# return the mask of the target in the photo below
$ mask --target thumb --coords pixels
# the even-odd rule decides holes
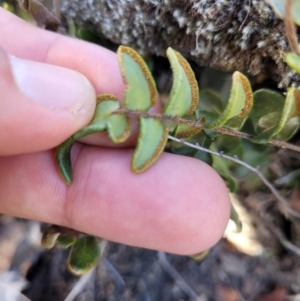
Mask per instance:
[[[93,87],[86,77],[75,71],[57,66],[16,58],[8,55],[0,48],[0,155],[12,155],[31,152],[41,151],[55,147],[78,130],[88,124],[92,117],[95,109],[95,92]]]

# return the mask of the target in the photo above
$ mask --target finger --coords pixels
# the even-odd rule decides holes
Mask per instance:
[[[0,126],[6,130],[1,133],[6,136],[0,140],[1,149],[0,155],[21,153],[48,149],[57,145],[88,123],[93,115],[95,98],[90,85],[80,78],[71,82],[76,86],[70,87],[70,81],[54,75],[47,93],[49,107],[56,99],[59,105],[61,100],[70,100],[71,94],[79,98],[73,112],[77,112],[80,101],[80,96],[88,98],[86,108],[82,99],[82,107],[86,109],[86,114],[78,114],[70,112],[58,112],[55,107],[53,111],[34,106],[32,102],[30,107],[24,100],[14,84],[8,64],[6,64],[6,70],[3,70],[2,78],[9,77],[9,86],[7,86],[7,101],[11,99],[18,100],[24,106],[14,105],[18,110],[11,111],[12,104],[8,105],[2,97],[1,107],[7,108],[1,112],[6,118],[1,121]],[[111,93],[122,96],[123,85],[115,54],[103,48],[71,38],[65,37],[33,27],[15,16],[0,8],[0,43],[3,48],[11,54],[21,58],[64,67],[75,70],[86,76],[96,89],[97,93]],[[104,133],[83,140],[88,143],[111,145]],[[32,74],[32,63],[14,58],[11,61],[24,63],[26,62],[33,81],[39,79],[41,73],[46,75],[52,72],[46,71],[42,72],[40,67],[38,74]],[[40,87],[40,94],[45,95],[44,90],[45,86],[36,81],[35,88]],[[28,91],[28,84],[19,78],[19,83],[23,83],[22,91]],[[23,76],[16,66],[15,75]],[[23,116],[15,121],[19,113]],[[57,90],[53,83],[62,88]],[[44,101],[44,99],[39,96],[39,100]],[[4,30],[1,25],[6,25]],[[133,144],[131,139],[128,144]],[[12,35],[17,38],[11,39]],[[44,80],[49,81],[49,77]]]
[[[86,76],[95,88],[97,93],[111,93],[117,95],[120,99],[123,94],[123,84],[117,60],[116,54],[102,47],[73,38],[67,37],[34,27],[0,7],[0,46],[4,48],[8,53],[20,58],[37,61],[69,68],[77,71]]]
[[[63,225],[110,240],[131,245],[181,254],[193,254],[207,249],[219,240],[223,233],[229,217],[229,201],[228,192],[222,180],[216,172],[204,163],[191,158],[178,156],[170,154],[163,154],[158,163],[142,174],[138,175],[132,174],[128,166],[132,154],[132,150],[109,150],[88,146],[83,147],[78,145],[75,149],[74,184],[67,188],[60,178],[53,162],[53,154],[46,152],[6,158],[0,158],[0,211],[6,214]]]
[[[69,68],[77,71],[86,76],[95,89],[97,94],[106,93],[110,93],[116,95],[121,101],[123,96],[124,87],[117,59],[116,54],[102,47],[72,38],[63,36],[34,27],[1,8],[0,9],[0,44],[7,52],[21,58],[28,59]],[[105,132],[80,139],[83,142],[96,145],[103,145],[113,147],[115,146],[107,139]],[[133,135],[123,146],[133,145],[137,135]],[[136,134],[137,130],[135,122],[131,133]],[[153,109],[157,112],[160,108],[160,103]],[[17,36],[17,39],[11,39],[11,35]]]
[[[0,76],[1,80],[0,115],[0,155],[9,155],[44,150],[55,147],[75,132],[89,123],[93,115],[95,108],[95,93],[94,89],[90,83],[84,76],[77,72],[63,68],[25,60],[9,57],[4,51],[0,49]]]

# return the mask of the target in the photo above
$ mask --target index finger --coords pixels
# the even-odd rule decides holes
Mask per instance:
[[[0,44],[7,52],[20,58],[47,63],[76,70],[86,76],[93,85],[97,93],[112,93],[121,99],[123,92],[123,84],[117,60],[116,54],[100,46],[96,45],[73,38],[64,36],[37,28],[27,23],[0,7]]]

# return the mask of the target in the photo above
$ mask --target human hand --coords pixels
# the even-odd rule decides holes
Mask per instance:
[[[194,254],[209,248],[222,236],[229,217],[230,207],[228,191],[222,180],[214,170],[203,162],[187,157],[164,153],[150,169],[139,175],[133,174],[130,170],[131,149],[113,149],[98,146],[108,146],[107,138],[101,134],[84,139],[86,143],[99,145],[76,144],[73,149],[74,179],[72,186],[67,187],[60,177],[56,168],[52,149],[88,123],[92,118],[95,106],[95,93],[111,93],[121,98],[123,93],[123,85],[116,56],[113,52],[92,44],[35,28],[0,8],[0,109],[0,213],[61,225],[110,240],[131,245],[181,254]]]

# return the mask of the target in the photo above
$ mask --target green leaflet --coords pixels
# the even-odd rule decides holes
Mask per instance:
[[[71,272],[76,275],[82,275],[86,273],[94,267],[95,267],[100,257],[100,251],[99,240],[92,236],[85,235],[77,239],[70,252],[68,262],[68,266]]]
[[[286,58],[286,62],[289,66],[291,68],[297,72],[298,73],[300,73],[300,55],[299,57],[296,53],[290,52],[292,53],[287,53]]]
[[[210,154],[199,150],[199,151],[196,152],[193,156],[194,158],[202,161],[206,163],[211,166],[213,162],[213,156]]]
[[[196,111],[196,116],[199,120],[203,119],[205,126],[210,123],[218,119],[218,115],[219,117],[222,113],[224,104],[223,103],[219,96],[215,91],[209,90],[203,90],[200,95],[201,101],[201,105],[199,105],[197,110]],[[216,137],[220,136],[220,134],[204,128],[204,133],[212,139],[216,138]]]
[[[93,119],[91,123],[85,128],[82,131],[88,132],[90,130],[95,130],[97,132],[101,131],[104,125],[104,129],[107,129],[109,138],[115,143],[121,143],[127,140],[130,135],[130,121],[125,114],[111,114],[116,110],[120,108],[119,100],[114,96],[109,94],[103,94],[98,96],[97,97],[97,105],[95,114]]]
[[[200,124],[203,124],[203,128],[206,122],[210,122],[216,119],[221,113],[223,109],[223,105],[221,99],[213,91],[209,90],[203,90],[200,95],[201,101],[200,105],[195,112],[196,118]],[[175,129],[174,135],[179,138],[187,138],[195,135],[199,133],[202,129],[201,127],[197,129],[191,126],[180,124]],[[188,116],[186,119],[196,120],[194,116]]]
[[[296,117],[290,118],[289,118],[281,131],[277,134],[279,140],[286,141],[292,138],[297,132],[299,128],[300,123],[299,116]]]
[[[237,183],[233,176],[231,171],[230,170],[230,166],[231,162],[223,160],[221,157],[216,156],[212,156],[212,163],[211,165],[219,174],[225,181],[230,191],[231,192],[235,192],[237,189]],[[211,150],[216,151],[217,151],[217,149],[215,145],[215,143],[212,143],[210,147]]]
[[[259,90],[254,93],[254,105],[250,117],[257,135],[251,140],[256,143],[266,143],[276,135],[282,133],[281,138],[288,139],[297,129],[299,125],[298,118],[299,112],[300,92],[294,88],[289,88],[287,94],[286,98],[279,93],[270,90],[264,89]]]
[[[158,158],[164,149],[168,138],[168,132],[165,126],[159,120],[151,118],[146,118],[140,117],[140,129],[139,136],[136,148],[133,156],[132,161],[131,167],[133,172],[137,173],[141,173],[153,164]]]
[[[108,94],[104,94],[97,96],[97,104],[95,113],[93,118],[90,124],[77,132],[59,146],[56,150],[56,160],[59,171],[61,175],[64,180],[68,185],[72,183],[72,172],[71,159],[70,154],[72,146],[76,140],[81,138],[90,134],[97,133],[107,129],[109,137],[114,143],[120,143],[125,141],[130,135],[130,122],[128,118],[123,114],[112,115],[112,113],[120,107],[118,100],[115,96]]]
[[[199,105],[197,110],[196,111],[196,117],[199,118],[204,115],[206,117],[206,121],[211,122],[215,119],[220,115],[222,114],[223,109],[223,105],[222,101],[219,96],[215,91],[205,89],[205,90],[202,91],[200,96],[201,100],[201,105]]]
[[[191,155],[191,156],[208,164],[214,168],[224,180],[230,192],[235,192],[237,189],[237,183],[234,177],[231,169],[232,165],[232,161],[225,160],[221,157],[212,155],[205,152],[199,150],[194,154]],[[222,146],[225,141],[221,141],[221,144],[218,143],[220,139],[213,140],[209,140],[202,144],[202,147],[208,148],[213,151],[217,152],[219,150],[224,150],[226,149]],[[232,151],[234,155],[240,155],[240,143],[238,138],[234,137],[224,137],[229,138],[227,148],[231,150],[231,145],[233,149]],[[230,156],[229,151],[226,150],[226,154]],[[219,137],[222,138],[223,136]]]
[[[206,250],[202,252],[188,256],[191,258],[196,261],[201,261],[207,257],[210,251],[209,249],[207,250]]]
[[[196,127],[184,124],[181,124],[176,127],[174,132],[174,136],[180,138],[186,138],[191,137],[197,134],[203,129],[205,122],[205,118],[202,118],[198,120],[198,124],[201,126],[197,128]],[[186,118],[188,121],[189,117],[188,119],[189,115]],[[192,118],[189,120],[194,120],[194,118]]]
[[[62,249],[66,249],[70,247],[76,242],[77,238],[75,235],[61,234],[57,239],[56,244],[58,248]]]
[[[298,128],[299,124],[299,120],[298,116],[300,112],[300,91],[299,91],[294,88],[289,88],[286,96],[285,101],[281,115],[279,120],[275,127],[273,132],[273,136],[277,135],[277,133],[282,140],[286,140],[290,138]],[[283,136],[287,135],[287,137]]]
[[[74,244],[77,238],[75,234],[69,233],[73,230],[70,231],[66,228],[53,225],[43,231],[42,240],[41,238],[41,243],[44,248],[49,249],[53,248],[56,244],[59,248],[67,248]]]
[[[115,114],[110,116],[109,117],[106,123],[108,135],[111,141],[115,143],[121,143],[127,140],[130,135],[131,129],[131,124],[129,119],[123,114]]]
[[[253,104],[253,95],[252,90],[249,83],[248,89],[249,88],[248,102],[246,106],[243,111],[243,113],[233,117],[226,121],[224,125],[226,127],[235,130],[240,130],[243,126],[252,108]]]
[[[171,147],[170,149],[172,153],[180,155],[193,157],[197,152],[198,151],[194,149],[181,144],[182,143],[174,142],[176,141],[171,141]]]
[[[279,18],[284,19],[285,15],[285,5],[286,1],[284,0],[264,0],[269,4],[270,4],[273,9]],[[300,25],[300,1],[298,0],[293,0],[292,5],[292,9],[291,9],[293,21],[298,25]]]
[[[254,103],[253,108],[250,114],[250,118],[252,122],[255,131],[257,135],[261,137],[264,133],[268,137],[272,133],[272,129],[273,129],[280,118],[280,113],[282,112],[284,104],[284,96],[280,93],[270,90],[266,89],[262,89],[254,92]]]
[[[74,230],[58,226],[53,225],[43,231],[43,235],[41,240],[43,248],[51,248],[55,246],[55,244],[58,248],[65,249],[71,247],[71,250],[69,254],[68,265],[69,270],[76,275],[81,275],[86,273],[97,264],[97,262],[100,256],[100,252],[99,239],[89,235],[79,233]]]
[[[207,114],[207,117],[204,111],[203,115],[206,117],[207,121],[204,128],[212,129],[217,127],[224,126],[227,121],[233,117],[237,117],[241,120],[246,117],[250,110],[251,110],[253,98],[251,86],[247,78],[239,72],[234,72],[232,79],[233,79],[230,97],[228,101],[227,105],[225,109],[217,119],[211,120],[213,117]]]
[[[231,136],[227,135],[222,135],[217,139],[213,140],[213,142],[215,146],[215,150],[222,151],[224,151],[227,155],[232,156],[239,156],[240,158],[243,156],[243,152],[241,148],[241,139],[238,137]]]
[[[119,63],[126,88],[124,94],[124,107],[125,107],[131,110],[142,111],[147,111],[151,107],[155,105],[158,96],[155,83],[149,70],[146,64],[140,55],[130,47],[120,46],[117,52]]]
[[[198,84],[195,78],[195,76],[189,64],[181,54],[175,51],[169,47],[167,50],[167,56],[170,62],[173,73],[173,83],[169,98],[169,99],[163,110],[164,114],[171,116],[182,116],[189,115],[193,114],[197,107],[199,99],[199,93]]]
[[[283,117],[281,121],[284,125],[278,133],[278,138],[285,141],[289,139],[298,131],[300,123],[300,117],[299,119],[300,109],[300,91],[294,88],[289,88],[287,93],[286,100],[287,105],[286,106],[286,113]],[[284,122],[284,118],[286,118],[285,124]]]

